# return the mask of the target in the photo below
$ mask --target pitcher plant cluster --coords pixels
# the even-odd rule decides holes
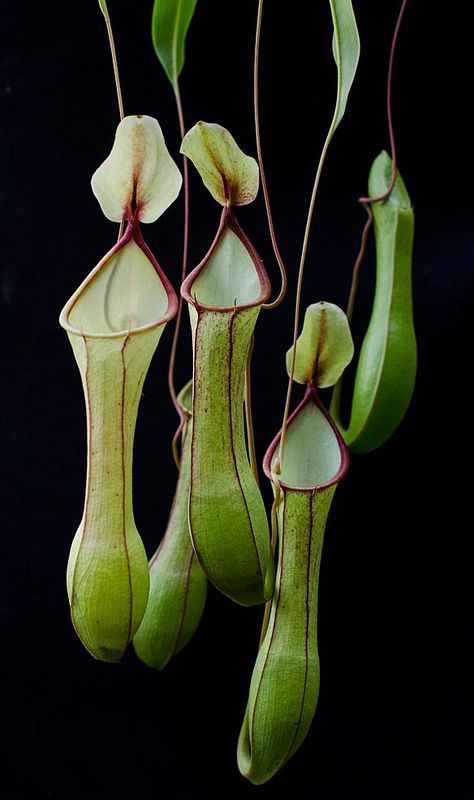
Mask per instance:
[[[391,154],[381,151],[370,168],[367,197],[360,198],[368,213],[346,312],[331,302],[314,299],[300,324],[301,298],[307,247],[322,169],[333,137],[344,116],[359,59],[360,41],[351,0],[329,0],[333,26],[332,47],[337,79],[335,108],[316,171],[297,276],[293,342],[287,353],[288,391],[281,399],[282,425],[264,456],[263,471],[273,490],[273,508],[265,508],[253,438],[250,399],[251,355],[258,342],[258,317],[285,301],[286,273],[278,246],[263,163],[259,113],[259,55],[263,0],[256,2],[254,81],[256,158],[243,153],[230,132],[217,123],[198,122],[186,132],[179,84],[186,36],[198,0],[154,0],[151,39],[176,97],[183,160],[180,168],[170,156],[158,120],[146,115],[124,116],[118,66],[106,0],[99,0],[109,35],[121,119],[110,154],[92,176],[92,189],[106,218],[120,225],[118,240],[79,286],[63,309],[59,320],[69,338],[82,379],[87,419],[87,470],[84,513],[71,547],[67,571],[67,587],[73,625],[84,646],[97,659],[117,663],[131,641],[138,657],[150,667],[161,671],[195,633],[204,610],[208,580],[232,601],[245,606],[264,604],[263,624],[237,748],[238,769],[254,784],[265,783],[280,770],[304,740],[316,710],[320,681],[317,631],[319,571],[326,521],[337,487],[349,468],[349,451],[364,453],[381,446],[397,428],[409,405],[415,381],[416,351],[411,295],[414,219],[409,197],[397,168],[390,97],[395,48],[406,0],[402,4],[390,50],[387,101]],[[137,412],[145,377],[166,324],[176,318],[169,368],[169,390],[180,420],[173,446],[179,474],[168,522],[155,554],[149,560],[135,524],[132,501],[132,460]],[[371,317],[359,352],[348,423],[341,421],[342,374],[355,355],[350,325],[363,253],[370,234],[376,242],[376,284]],[[180,298],[146,242],[143,228],[159,219],[180,194],[184,178],[184,230]],[[189,271],[187,255],[189,228],[189,161],[221,210],[216,235],[201,263]],[[282,281],[274,299],[267,270],[238,219],[238,207],[254,201],[262,182],[269,232]],[[189,310],[193,373],[179,393],[174,390],[174,368],[183,302]],[[329,412],[320,399],[320,389],[334,387]],[[294,382],[305,386],[303,399],[293,407]]]

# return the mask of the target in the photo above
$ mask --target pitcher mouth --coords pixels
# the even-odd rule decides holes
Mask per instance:
[[[240,226],[235,217],[232,207],[224,207],[222,212],[218,229],[213,242],[208,252],[203,259],[189,274],[184,281],[181,288],[181,296],[198,310],[226,313],[257,307],[266,302],[270,296],[271,286],[269,278],[262,261],[255,248]],[[254,272],[256,287],[255,295],[239,303],[237,295],[235,301],[222,304],[214,304],[200,298],[199,294],[194,285],[202,275],[203,271],[208,267],[220,244],[227,230],[239,240],[240,244],[245,250],[246,257],[251,261]]]
[[[288,429],[309,403],[315,404],[326,420],[334,436],[335,444],[338,448],[340,460],[333,476],[312,486],[304,485],[297,485],[289,483],[277,476],[279,485],[284,489],[310,493],[326,489],[340,482],[347,473],[349,466],[349,453],[340,432],[320,399],[317,391],[313,384],[308,384],[304,397],[288,419]],[[269,446],[264,457],[263,468],[265,474],[271,482],[275,482],[275,474],[273,468],[273,461],[280,443],[282,431],[280,430]]]
[[[117,339],[151,330],[166,323],[175,316],[178,306],[178,299],[173,288],[144,239],[136,216],[135,220],[129,221],[123,235],[105,256],[101,260],[80,285],[67,302],[61,312],[59,319],[60,325],[69,333],[83,337],[103,339]],[[89,325],[79,325],[77,320],[72,320],[71,316],[77,315],[77,304],[84,299],[84,294],[89,291],[104,270],[110,268],[114,258],[126,247],[132,244],[136,245],[142,256],[152,268],[160,284],[158,292],[162,296],[157,299],[157,305],[163,307],[159,316],[141,323],[131,319],[129,325],[117,326],[117,328],[104,324],[104,330],[89,329]],[[104,314],[103,303],[98,302],[97,306]]]

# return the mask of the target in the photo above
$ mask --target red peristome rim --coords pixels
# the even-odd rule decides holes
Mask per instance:
[[[178,298],[171,284],[143,237],[137,217],[133,221],[129,221],[123,235],[94,268],[75,291],[62,310],[59,319],[60,325],[69,332],[94,338],[119,338],[128,333],[132,334],[151,329],[166,323],[176,315],[178,304]],[[139,327],[128,330],[113,332],[105,335],[92,332],[83,331],[71,325],[68,317],[82,293],[86,289],[109,260],[123,247],[133,239],[152,265],[160,280],[167,295],[168,303],[165,313],[155,321]]]
[[[228,307],[207,305],[196,300],[191,293],[192,285],[204,268],[215,250],[225,227],[229,227],[236,235],[245,247],[254,265],[258,275],[261,290],[259,295],[254,302],[250,303],[237,305],[237,309],[241,310],[261,305],[267,301],[271,293],[271,287],[270,280],[263,263],[255,248],[236,220],[232,207],[224,207],[216,235],[208,252],[200,263],[188,274],[181,287],[181,296],[189,303],[200,309],[218,312],[227,312],[236,310],[233,306]]]
[[[292,486],[281,481],[281,486],[290,490],[311,492],[323,490],[330,487],[339,482],[344,478],[348,470],[350,461],[348,451],[342,436],[338,428],[320,399],[316,389],[313,384],[308,384],[303,399],[289,417],[287,425],[289,427],[297,416],[309,402],[314,402],[322,412],[328,421],[335,434],[340,449],[341,457],[341,464],[339,470],[332,479],[324,483],[311,488]],[[265,454],[263,462],[263,469],[265,474],[270,480],[274,479],[271,468],[271,462],[276,449],[280,442],[282,431],[280,430],[269,446]]]

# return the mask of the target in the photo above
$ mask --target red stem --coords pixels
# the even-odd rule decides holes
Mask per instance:
[[[276,308],[283,300],[285,296],[287,287],[287,279],[285,265],[278,246],[274,227],[269,194],[264,167],[260,131],[259,100],[259,64],[260,42],[261,27],[263,7],[263,0],[258,0],[258,6],[254,55],[253,93],[254,95],[254,119],[257,153],[267,218],[270,237],[274,254],[279,267],[281,279],[281,285],[280,290],[276,298],[272,301],[264,304],[262,308],[271,309]]]
[[[396,143],[394,131],[392,107],[392,88],[395,54],[402,20],[409,0],[402,0],[393,35],[391,44],[386,86],[386,107],[392,166],[392,173],[390,182],[384,193],[377,197],[359,196],[359,202],[366,210],[368,217],[362,232],[360,246],[353,269],[351,286],[347,308],[347,316],[350,323],[353,313],[360,269],[367,248],[368,236],[373,220],[370,205],[376,202],[381,202],[388,198],[395,185],[397,174],[397,160]]]

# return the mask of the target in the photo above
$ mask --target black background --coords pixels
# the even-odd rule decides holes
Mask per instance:
[[[255,789],[237,774],[235,748],[258,638],[261,609],[241,609],[211,590],[205,615],[196,637],[162,675],[149,671],[129,651],[119,667],[95,662],[85,652],[70,626],[64,576],[69,546],[81,514],[85,471],[85,424],[80,380],[67,339],[56,320],[64,301],[115,240],[116,227],[104,219],[89,187],[90,175],[109,152],[118,116],[104,25],[96,3],[37,2],[1,3],[1,391],[2,491],[0,549],[1,703],[0,794],[1,800],[101,798],[285,798],[296,793],[323,799],[474,798],[472,775],[472,562],[469,555],[472,491],[466,482],[470,414],[468,331],[473,245],[468,77],[470,54],[466,25],[445,4],[410,2],[397,56],[394,109],[400,167],[416,208],[415,309],[419,344],[419,377],[412,405],[400,430],[379,452],[353,459],[351,472],[339,490],[327,528],[320,587],[321,695],[313,727],[297,755],[269,785]],[[290,343],[297,262],[316,159],[332,110],[336,75],[331,58],[328,3],[267,3],[262,44],[262,133],[277,230],[291,279],[285,305],[258,320],[254,369],[254,413],[259,456],[280,426],[286,380],[283,355]],[[355,0],[363,50],[347,116],[333,142],[322,183],[307,266],[304,304],[323,298],[344,305],[363,215],[357,204],[372,159],[387,142],[383,91],[389,42],[398,7],[396,0]],[[252,52],[256,2],[199,1],[189,37],[182,89],[188,125],[200,118],[227,126],[247,152],[254,152],[251,97]],[[176,420],[164,385],[172,326],[168,327],[149,373],[139,413],[135,460],[136,523],[151,554],[164,528],[175,479],[169,444]],[[179,144],[172,91],[155,58],[148,34],[152,2],[110,1],[122,74],[126,112],[158,116],[171,150],[177,157]],[[180,271],[181,207],[179,202],[144,233],[177,289]],[[219,210],[192,173],[191,266],[203,257],[217,226]],[[260,251],[277,285],[261,199],[239,212],[239,220]],[[364,266],[356,329],[359,339],[369,312],[373,282],[372,251]],[[179,386],[189,377],[191,348],[184,335],[177,369]]]

